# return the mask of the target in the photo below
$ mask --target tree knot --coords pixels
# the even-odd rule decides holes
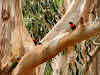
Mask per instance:
[[[2,17],[3,21],[8,20],[8,19],[10,16],[10,14],[8,10],[4,9],[2,11]]]

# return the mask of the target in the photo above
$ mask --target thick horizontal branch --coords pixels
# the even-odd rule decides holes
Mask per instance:
[[[91,37],[97,33],[100,32],[100,22],[98,22],[87,26],[83,28],[77,28],[75,31],[71,32],[64,33],[57,36],[52,40],[50,41],[47,42],[49,43],[44,43],[41,45],[34,47],[33,46],[33,50],[26,54],[22,59],[13,73],[13,75],[23,75],[27,74],[30,69],[34,68],[40,64],[44,62],[45,62],[50,59],[56,55],[62,50],[65,48],[72,46],[76,43],[81,42],[83,40],[85,40]]]

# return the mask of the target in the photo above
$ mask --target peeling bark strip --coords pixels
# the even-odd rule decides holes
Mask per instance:
[[[8,6],[8,0],[3,0],[2,11],[2,17],[3,21],[8,20],[10,16],[10,14]]]
[[[2,31],[0,35],[1,35],[0,40],[0,57],[3,57],[4,56],[4,52],[5,40],[5,31],[6,33],[5,28],[5,24],[2,28]]]

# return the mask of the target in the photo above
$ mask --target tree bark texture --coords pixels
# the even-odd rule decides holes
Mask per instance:
[[[13,72],[12,75],[32,75],[33,68],[34,68],[52,58],[58,54],[58,53],[64,49],[74,45],[75,44],[82,41],[83,40],[87,39],[95,35],[96,35],[96,33],[100,32],[100,22],[95,22],[94,24],[90,24],[83,28],[81,28],[77,27],[77,28],[75,31],[67,32],[69,27],[68,28],[68,23],[71,19],[72,20],[76,23],[80,22],[79,21],[80,15],[78,12],[83,11],[80,9],[79,11],[77,8],[82,6],[78,5],[81,4],[80,0],[74,0],[67,11],[66,12],[62,18],[54,27],[44,38],[41,42],[42,42],[42,45],[36,46],[35,46],[24,25],[22,13],[21,4],[21,0],[0,0],[0,61],[0,68],[4,62],[12,63],[11,62],[9,59],[6,59],[9,57],[13,57],[17,56],[22,57],[22,58],[18,65]],[[75,14],[74,21],[72,18],[73,14]],[[7,58],[4,58],[5,54],[7,57]],[[56,34],[57,32],[57,36]]]

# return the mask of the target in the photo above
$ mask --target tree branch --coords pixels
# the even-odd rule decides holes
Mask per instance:
[[[64,33],[59,35],[50,41],[47,42],[49,43],[44,43],[41,45],[34,47],[33,47],[32,51],[31,51],[25,55],[22,59],[13,73],[13,75],[23,75],[27,74],[30,69],[34,68],[40,64],[44,62],[45,62],[53,57],[65,48],[68,47],[72,46],[76,43],[81,42],[83,40],[85,40],[93,36],[94,35],[96,35],[96,33],[100,32],[100,22],[98,22],[87,26],[84,28],[77,28],[75,31],[71,32]]]

